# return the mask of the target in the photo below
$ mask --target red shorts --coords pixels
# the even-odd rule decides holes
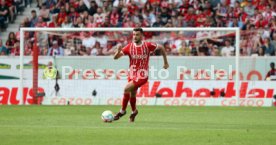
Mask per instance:
[[[147,83],[148,79],[149,78],[141,79],[132,79],[128,78],[128,82],[132,82],[131,81],[133,82],[135,86],[135,90],[136,90],[143,85]]]

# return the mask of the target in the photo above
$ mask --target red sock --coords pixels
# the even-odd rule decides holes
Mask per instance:
[[[136,109],[136,97],[130,97],[130,103],[133,113]]]
[[[130,93],[125,93],[122,101],[122,111],[126,111],[126,110],[128,104],[128,102],[130,98]]]

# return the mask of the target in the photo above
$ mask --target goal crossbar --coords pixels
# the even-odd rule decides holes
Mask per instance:
[[[22,27],[24,28],[20,28],[20,31],[59,31],[68,32],[87,31],[131,31],[134,29],[132,28],[111,28],[113,27],[107,28],[70,28],[26,28]],[[208,27],[196,28],[190,27],[192,28],[187,27],[183,28],[184,27],[176,27],[172,28],[141,28],[145,31],[159,31],[163,32],[178,31],[239,31],[239,28],[235,27],[231,28],[213,27]]]

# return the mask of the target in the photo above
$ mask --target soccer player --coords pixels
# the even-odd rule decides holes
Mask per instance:
[[[114,120],[118,120],[123,116],[126,114],[126,109],[129,101],[132,111],[132,112],[129,118],[129,122],[134,122],[135,118],[138,113],[138,111],[136,108],[136,95],[138,88],[147,83],[148,79],[148,67],[150,54],[154,52],[155,50],[160,49],[163,57],[164,63],[163,69],[167,69],[169,66],[167,59],[166,54],[164,47],[155,43],[150,42],[146,42],[142,40],[143,36],[143,29],[141,28],[134,28],[133,31],[133,42],[128,44],[123,49],[122,45],[118,44],[117,46],[117,50],[114,56],[115,60],[120,58],[120,57],[124,55],[128,55],[130,60],[129,70],[128,75],[128,83],[124,89],[124,94],[122,102],[122,107],[120,111],[114,116]]]

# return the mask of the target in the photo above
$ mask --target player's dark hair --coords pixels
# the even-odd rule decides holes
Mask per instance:
[[[143,29],[141,27],[137,27],[132,30],[134,31],[138,31],[142,33],[143,35]]]

